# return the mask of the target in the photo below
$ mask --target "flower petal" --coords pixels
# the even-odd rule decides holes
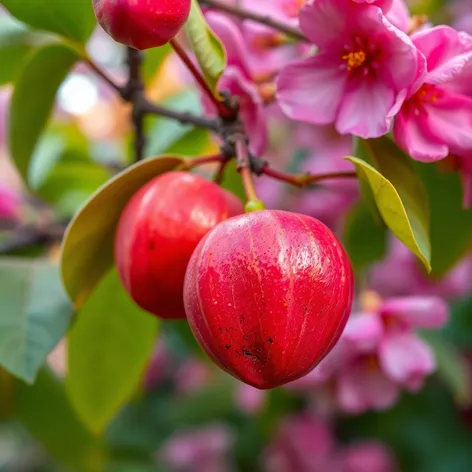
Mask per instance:
[[[350,343],[360,351],[371,351],[376,347],[384,332],[383,325],[381,318],[375,314],[367,313],[368,314],[351,315],[344,331],[342,335],[342,339]]]
[[[363,364],[347,366],[340,375],[338,381],[338,400],[342,408],[349,413],[359,413],[364,412],[370,409],[380,410],[384,410],[392,406],[398,398],[399,389],[391,380],[386,377],[382,371]]]
[[[381,313],[382,316],[394,317],[402,321],[411,327],[432,328],[440,328],[448,321],[449,313],[448,305],[442,298],[433,296],[429,297],[413,296],[408,297],[397,297],[388,299],[382,304]]]
[[[277,81],[277,98],[280,106],[286,115],[290,118],[315,124],[328,124],[334,122],[347,81],[347,75],[334,64],[329,56],[320,54],[310,58],[292,63],[282,70]]]
[[[344,95],[336,122],[336,129],[342,134],[353,134],[365,139],[382,136],[388,132],[390,124],[389,113],[395,102],[395,96],[394,91],[388,85],[383,82],[360,79],[351,79]]]
[[[424,162],[433,162],[445,158],[449,153],[448,147],[444,144],[439,142],[428,130],[426,119],[423,115],[417,115],[411,114],[406,110],[402,110],[396,117],[394,122],[393,133],[394,138],[398,145],[408,152],[413,159]]]
[[[429,346],[412,333],[399,333],[386,337],[381,345],[379,352],[379,358],[383,371],[394,381],[415,390],[421,387],[424,378],[435,370],[435,361],[434,356]]]

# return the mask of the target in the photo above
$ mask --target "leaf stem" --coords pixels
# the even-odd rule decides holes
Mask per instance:
[[[200,0],[200,4],[217,9],[224,12],[239,18],[251,20],[270,27],[296,39],[306,42],[308,42],[308,40],[302,32],[297,28],[289,26],[274,19],[268,15],[263,15],[249,11],[238,6],[228,4],[221,0]]]
[[[219,115],[224,118],[233,118],[235,113],[233,109],[232,111],[222,100],[218,99],[210,88],[202,74],[175,38],[170,41],[171,46],[200,86],[202,90],[209,98],[215,107]]]
[[[255,203],[260,202],[255,189],[253,180],[252,169],[248,148],[247,137],[243,134],[233,135],[236,157],[236,164],[238,172],[240,173],[244,189],[249,204],[250,203]]]
[[[191,170],[197,167],[205,164],[216,163],[222,163],[226,161],[226,157],[221,154],[215,154],[217,155],[204,156],[196,158],[190,159],[185,160],[183,164],[180,167],[181,170],[187,170],[185,171]]]

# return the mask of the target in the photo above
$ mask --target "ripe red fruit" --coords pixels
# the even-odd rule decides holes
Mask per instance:
[[[140,50],[161,46],[169,42],[179,31],[187,20],[190,12],[191,0],[93,0],[93,7],[98,21],[105,31],[116,41]]]
[[[313,369],[334,346],[343,331],[352,306],[353,292],[353,276],[351,266],[344,249],[330,230],[321,222],[311,217],[287,212],[266,210],[235,217],[220,224],[199,243],[188,265],[184,288],[184,300],[189,324],[198,342],[215,363],[235,377],[257,388],[268,389],[287,383],[303,376]]]
[[[220,222],[225,219],[243,212],[243,206],[237,197],[213,183],[186,172],[169,172],[156,177],[140,189],[131,199],[121,215],[115,238],[115,261],[123,284],[137,304],[146,310],[162,318],[185,318],[183,302],[183,286],[186,268],[193,251],[203,236]]]

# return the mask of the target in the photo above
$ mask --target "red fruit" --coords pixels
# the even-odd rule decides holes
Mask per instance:
[[[115,260],[122,282],[136,303],[144,309],[163,318],[186,318],[183,303],[183,286],[186,267],[195,248],[205,234],[223,220],[243,212],[243,206],[237,197],[214,184],[187,172],[169,172],[155,178],[140,189],[131,199],[121,215],[115,239]]]
[[[190,12],[191,0],[93,0],[93,7],[98,21],[105,31],[116,41],[140,50],[161,46],[169,42],[179,31],[187,20]]]
[[[260,389],[269,389],[292,381],[305,375],[317,365],[336,344],[344,328],[351,310],[353,295],[353,276],[351,266],[344,249],[330,230],[321,222],[311,217],[287,212],[266,210],[235,217],[220,224],[201,241],[194,253],[187,268],[184,290],[184,300],[189,324],[197,340],[209,356],[223,369],[240,380]]]

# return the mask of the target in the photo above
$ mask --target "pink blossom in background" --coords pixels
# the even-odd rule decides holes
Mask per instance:
[[[174,377],[176,392],[183,395],[191,394],[201,389],[207,384],[211,377],[211,371],[208,364],[202,360],[194,358],[188,358],[177,370]]]
[[[344,171],[354,171],[354,165],[343,158],[353,154],[353,140],[351,135],[340,135],[332,125],[319,126],[313,125],[301,125],[295,135],[298,143],[303,149],[310,150],[311,155],[303,164],[301,171],[316,174]],[[298,212],[317,218],[334,230],[338,229],[346,213],[359,196],[358,185],[356,181],[351,179],[335,179],[325,181],[312,191],[308,189],[299,194],[295,207]]]
[[[414,333],[417,328],[438,328],[446,323],[448,316],[448,306],[440,297],[401,297],[382,300],[371,294],[366,294],[373,300],[365,311],[351,315],[340,341],[333,350],[306,379],[295,382],[293,386],[296,390],[322,388],[323,383],[329,388],[333,388],[340,409],[348,413],[358,414],[371,409],[382,410],[389,408],[396,402],[402,388],[416,393],[421,387],[425,378],[435,370],[435,359],[430,347]]]
[[[234,442],[234,435],[230,429],[222,425],[210,425],[197,430],[180,432],[172,436],[159,450],[156,454],[156,458],[158,463],[163,465],[170,472],[187,472],[191,470],[193,472],[234,472],[234,469],[228,456]]]
[[[440,280],[431,279],[427,275],[415,256],[406,246],[393,236],[390,237],[389,251],[386,257],[372,266],[369,276],[369,286],[383,297],[404,296],[414,293],[422,296],[434,295],[449,299],[461,298],[472,290],[472,256],[464,258]]]
[[[239,382],[235,390],[235,402],[238,408],[243,412],[250,415],[252,414],[256,414],[261,411],[264,407],[266,400],[266,392],[262,390],[257,389],[249,385]]]
[[[20,216],[21,202],[21,198],[18,193],[6,186],[4,186],[0,181],[0,220],[17,220]]]
[[[450,153],[462,153],[472,151],[472,37],[446,26],[440,26],[413,34],[412,39],[415,45],[427,60],[427,73],[423,80],[413,85],[408,92],[408,96],[395,120],[394,135],[396,142],[415,159],[425,162],[430,162],[445,158]]]
[[[463,31],[469,34],[472,34],[472,10],[470,7],[470,0],[456,0],[449,6],[449,10],[453,17],[452,26],[459,31]]]
[[[268,133],[266,119],[262,100],[253,79],[249,66],[247,49],[243,36],[236,23],[224,15],[210,11],[205,15],[209,24],[222,41],[226,49],[228,58],[228,66],[223,74],[218,85],[220,90],[226,90],[238,97],[240,102],[240,116],[250,140],[249,146],[252,153],[259,156],[263,154],[267,148],[268,142]],[[204,96],[204,104],[208,113],[215,115],[213,107]]]
[[[413,83],[424,66],[424,61],[407,35],[393,26],[378,7],[355,3],[350,0],[316,0],[303,7],[300,14],[300,25],[303,32],[320,49],[316,55],[290,64],[279,75],[277,86],[277,97],[280,105],[287,116],[293,119],[316,124],[334,123],[338,132],[342,134],[352,134],[365,138],[378,137],[388,132],[393,117],[405,99],[406,91]]]
[[[381,443],[372,441],[368,442],[366,441],[352,444],[344,448],[339,454],[337,465],[332,472],[393,472],[396,470],[395,460],[391,452]]]
[[[273,442],[264,453],[264,464],[266,472],[325,472],[329,471],[335,449],[335,440],[327,424],[321,420],[309,414],[304,414],[285,419],[280,425],[278,432]]]
[[[156,388],[167,378],[172,368],[172,359],[164,341],[164,339],[160,339],[154,350],[147,368],[144,380],[145,387],[148,391]]]

